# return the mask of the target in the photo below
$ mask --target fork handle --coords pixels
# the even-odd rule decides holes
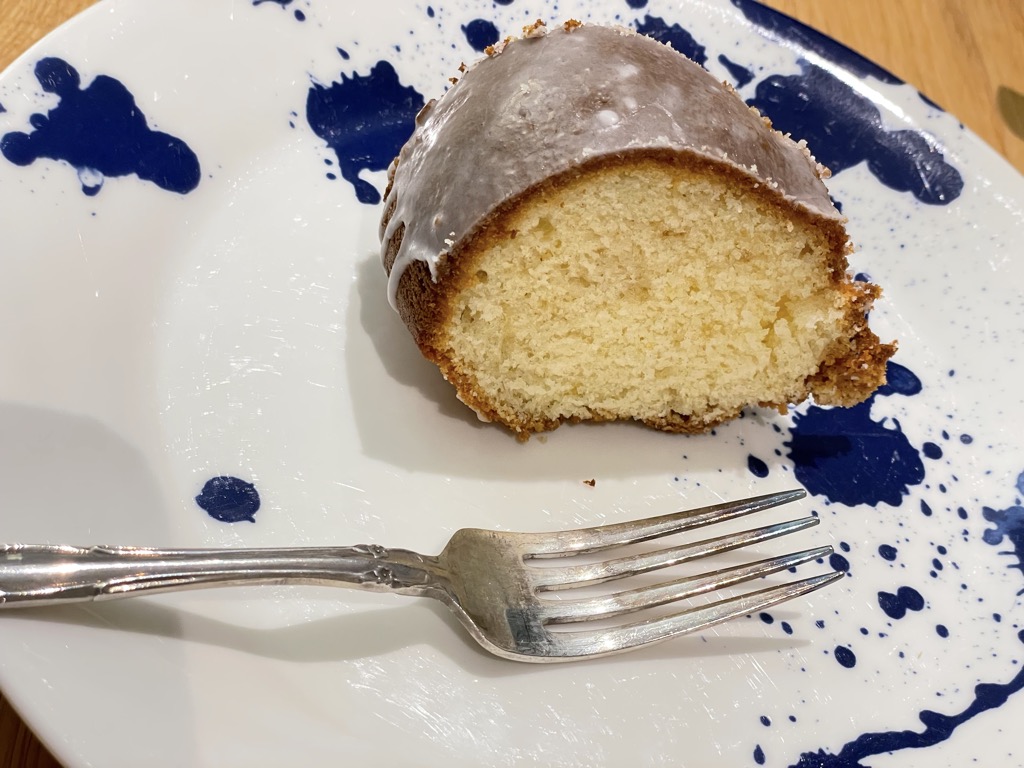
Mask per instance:
[[[341,585],[381,592],[395,591],[404,594],[424,594],[432,591],[441,577],[436,558],[401,549],[388,549],[375,545],[336,547],[263,549],[161,549],[126,547],[10,544],[0,546],[0,607],[25,607],[134,596],[143,593],[179,591],[191,588],[265,584]]]

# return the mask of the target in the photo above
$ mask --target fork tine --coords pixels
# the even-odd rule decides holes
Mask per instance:
[[[618,546],[645,541],[698,527],[732,519],[788,503],[806,497],[806,491],[800,489],[781,492],[684,511],[646,519],[602,526],[565,531],[555,534],[539,534],[531,537],[528,558],[557,557],[599,551]]]
[[[644,587],[593,598],[565,601],[545,601],[540,610],[541,620],[549,623],[566,623],[608,618],[666,604],[751,580],[794,567],[816,559],[828,557],[833,551],[831,545],[815,548],[667,582],[650,587]]]
[[[779,603],[814,591],[843,578],[845,574],[841,570],[757,591],[665,617],[605,629],[551,633],[555,640],[555,652],[562,657],[597,656],[625,651],[709,628],[738,617],[756,613]]]
[[[529,567],[528,572],[535,587],[540,591],[575,588],[628,577],[706,557],[779,537],[817,525],[820,520],[816,517],[806,517],[798,519],[699,541],[666,549],[594,563],[568,566],[546,567]]]

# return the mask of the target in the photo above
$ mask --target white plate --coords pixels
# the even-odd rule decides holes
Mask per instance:
[[[638,516],[805,484],[824,524],[781,548],[832,542],[851,576],[840,585],[756,617],[627,656],[551,668],[503,663],[476,650],[439,605],[323,588],[224,590],[0,616],[0,684],[45,742],[69,766],[447,765],[897,766],[1019,763],[1024,653],[1018,620],[1024,549],[1024,417],[1020,238],[1022,179],[953,118],[839,46],[746,2],[636,0],[503,2],[377,0],[373,3],[106,0],[39,44],[0,77],[0,254],[0,539],[177,546],[381,543],[434,552],[458,526],[543,530]],[[629,425],[567,427],[523,445],[464,410],[388,307],[376,249],[378,206],[359,202],[354,181],[371,200],[421,93],[432,97],[480,43],[539,17],[626,23],[689,34],[705,49],[706,67],[764,105],[780,127],[809,137],[819,157],[839,170],[830,183],[859,249],[852,263],[886,287],[872,325],[901,344],[891,386],[858,410],[829,412],[802,407],[791,418],[756,411],[706,437],[669,436]],[[195,500],[208,479],[230,475],[255,485],[263,504],[250,521],[224,522],[207,515]],[[328,117],[340,157],[306,119],[308,98],[339,109]],[[344,137],[374,133],[363,161]],[[134,97],[141,132],[129,138],[124,117]],[[102,154],[113,146],[133,163],[119,171]],[[802,88],[821,115],[793,113]],[[80,115],[83,132],[69,139],[69,118]]]

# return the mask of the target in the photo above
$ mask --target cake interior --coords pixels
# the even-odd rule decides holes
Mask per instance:
[[[804,399],[823,359],[850,348],[850,284],[840,269],[844,244],[834,243],[809,217],[795,216],[750,183],[737,184],[736,177],[651,158],[599,167],[549,185],[500,216],[468,244],[458,263],[466,265],[448,306],[450,317],[433,343],[443,370],[459,389],[461,397],[482,414],[530,431],[552,427],[562,421],[633,418],[678,431],[702,431],[754,403],[781,406]]]

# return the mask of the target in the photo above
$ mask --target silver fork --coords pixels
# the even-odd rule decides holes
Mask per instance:
[[[631,522],[553,533],[513,533],[471,529],[457,530],[438,557],[376,546],[264,549],[199,549],[165,550],[152,548],[15,544],[0,546],[0,607],[11,608],[125,597],[199,587],[291,583],[350,586],[369,590],[433,597],[448,605],[476,641],[501,658],[534,662],[566,661],[619,653],[700,630],[804,594],[842,578],[843,572],[835,571],[696,606],[671,614],[606,628],[553,631],[551,625],[606,619],[704,594],[830,556],[833,548],[825,546],[596,597],[554,600],[542,594],[616,580],[695,560],[799,531],[819,523],[812,516],[678,545],[667,549],[566,566],[538,566],[527,561],[602,552],[730,520],[802,498],[806,494],[799,489]]]

